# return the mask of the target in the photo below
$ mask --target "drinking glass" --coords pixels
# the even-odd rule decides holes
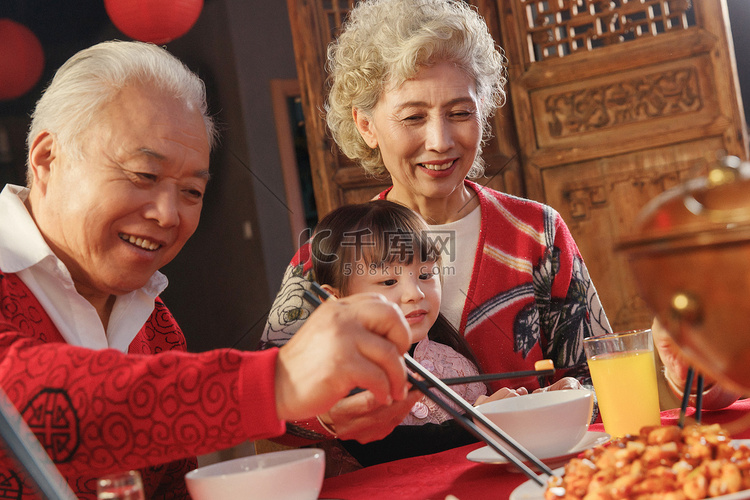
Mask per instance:
[[[654,353],[650,328],[631,331],[604,335],[584,339],[584,348],[605,430],[613,437],[620,437],[630,434],[637,435],[643,426],[660,426],[660,411]]]
[[[99,478],[97,485],[97,500],[145,500],[145,496],[140,473],[136,470],[126,472],[113,474]]]

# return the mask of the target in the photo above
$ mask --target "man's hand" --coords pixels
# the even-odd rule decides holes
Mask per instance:
[[[388,406],[395,401],[404,401],[407,397],[406,370],[402,355],[411,345],[410,329],[398,307],[376,294],[357,294],[342,299],[325,301],[310,317],[303,326],[279,352],[276,369],[276,397],[278,417],[283,420],[298,420],[326,412],[338,401],[348,395],[352,389],[358,387],[369,390],[367,406],[371,409],[380,405]]]
[[[401,423],[412,407],[422,396],[421,392],[415,390],[410,392],[406,399],[387,405],[380,405],[369,391],[362,392],[350,397],[345,398],[338,402],[322,419],[336,431],[336,435],[342,439],[355,439],[363,444],[385,438],[396,426]]]

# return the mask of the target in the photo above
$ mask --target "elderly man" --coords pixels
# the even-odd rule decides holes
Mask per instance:
[[[402,405],[404,415],[418,396],[409,395],[401,355],[410,345],[409,328],[396,308],[377,296],[357,296],[323,305],[309,319],[301,333],[281,349],[254,353],[227,349],[188,355],[182,332],[159,297],[168,281],[157,271],[174,257],[196,229],[209,176],[209,151],[215,140],[215,127],[207,113],[203,83],[163,48],[136,42],[106,42],[79,52],[61,67],[35,108],[28,138],[28,188],[9,185],[0,193],[0,383],[80,498],[95,498],[95,478],[111,472],[140,468],[148,498],[185,498],[184,473],[195,466],[195,456],[251,440],[283,434],[286,422],[323,413],[356,386],[368,388],[363,405]],[[3,489],[16,490],[17,498],[33,497],[34,491],[7,456],[0,463]],[[380,424],[384,436],[397,422]]]

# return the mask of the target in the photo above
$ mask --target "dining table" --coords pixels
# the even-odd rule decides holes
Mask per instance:
[[[468,453],[485,445],[483,441],[434,454],[420,456],[379,464],[341,475],[324,479],[320,499],[357,500],[385,499],[392,500],[444,500],[451,495],[460,500],[507,499],[514,490],[529,479],[523,473],[506,464],[479,463],[467,459]],[[733,421],[737,430],[732,430],[732,437],[738,439],[750,439],[750,424],[737,426],[741,418],[750,414],[750,399],[741,399],[725,409],[701,412],[702,424],[719,424],[732,428]],[[680,408],[661,411],[661,425],[677,425],[680,414]],[[603,424],[599,420],[589,426],[589,432],[604,432]],[[686,414],[689,422],[694,419],[695,408],[688,408]]]

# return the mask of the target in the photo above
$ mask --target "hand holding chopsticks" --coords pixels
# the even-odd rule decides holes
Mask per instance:
[[[339,431],[347,438],[368,440],[383,438],[391,429],[385,420],[368,422],[370,415],[367,405],[393,408],[392,414],[384,416],[398,420],[396,413],[405,413],[418,398],[404,377],[404,362],[400,354],[411,346],[411,334],[402,314],[391,304],[376,295],[360,294],[339,301],[330,301],[305,320],[297,333],[279,349],[275,365],[275,385],[277,414],[281,420],[292,421],[327,412],[335,406],[337,411],[342,411],[347,423]],[[338,405],[353,386],[367,387],[369,393],[345,405]]]
[[[408,381],[417,388],[427,397],[431,399],[476,437],[484,441],[487,445],[516,466],[525,474],[541,486],[546,484],[544,480],[538,476],[520,459],[501,445],[487,432],[464,414],[457,411],[441,397],[431,391],[428,383],[436,388],[438,392],[456,405],[496,436],[503,442],[549,476],[553,474],[549,468],[483,415],[440,380],[414,360],[407,352],[403,357],[408,368],[425,380],[419,380],[408,373]],[[315,306],[320,304],[322,300],[306,290],[304,294],[305,299]],[[313,283],[313,287],[322,298],[330,298],[329,294],[318,285]]]

